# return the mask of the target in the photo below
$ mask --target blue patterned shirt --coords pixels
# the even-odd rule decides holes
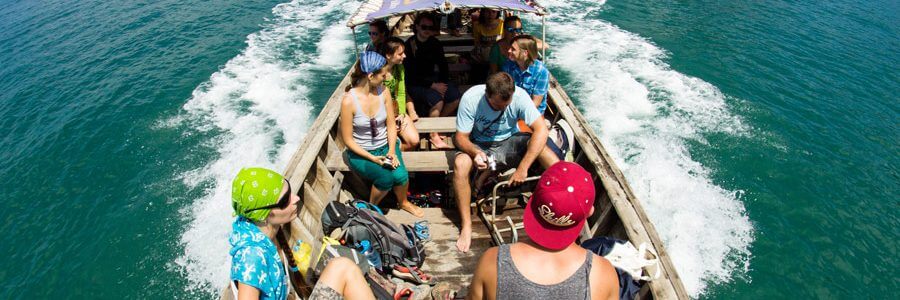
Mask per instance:
[[[232,263],[230,279],[257,288],[260,292],[260,299],[275,299],[280,300],[287,299],[288,289],[284,266],[275,246],[269,238],[259,230],[257,226],[244,217],[238,217],[233,224],[233,230],[230,236],[229,241],[232,247],[230,254],[232,258]]]
[[[549,71],[540,60],[536,60],[524,70],[520,70],[518,65],[515,61],[509,60],[503,65],[503,71],[511,75],[516,86],[523,88],[530,96],[542,95],[543,99],[541,103],[537,108],[540,113],[543,113],[547,106],[547,96],[549,85]]]

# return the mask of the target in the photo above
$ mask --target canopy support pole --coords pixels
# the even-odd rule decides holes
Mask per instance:
[[[358,46],[357,41],[357,37],[355,27],[356,26],[352,27],[351,28],[353,36],[352,39],[354,42],[354,49],[356,56],[357,60],[359,59],[360,55]]]
[[[546,33],[546,25],[545,16],[541,14],[542,28],[542,35],[541,40],[543,43],[543,47],[541,47],[541,56],[545,64],[547,63],[546,50],[547,46]]]

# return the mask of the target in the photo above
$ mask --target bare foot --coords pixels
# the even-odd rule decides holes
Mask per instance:
[[[408,201],[401,204],[400,203],[400,208],[405,211],[406,211],[416,217],[420,218],[424,217],[424,212],[421,208],[416,205]]]
[[[445,143],[443,139],[440,135],[434,134],[430,136],[430,141],[435,149],[452,149],[452,147]]]
[[[464,253],[469,251],[470,246],[471,242],[471,228],[469,228],[463,227],[460,232],[459,238],[456,244],[459,251]]]

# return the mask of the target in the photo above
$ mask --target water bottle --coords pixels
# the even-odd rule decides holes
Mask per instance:
[[[312,249],[309,243],[304,243],[301,241],[299,239],[293,248],[293,257],[296,267],[297,268],[291,271],[299,271],[305,279],[309,268],[311,256]]]
[[[382,268],[382,264],[380,256],[371,246],[370,240],[363,240],[359,242],[362,249],[362,253],[368,260],[372,266],[379,270],[383,269]]]

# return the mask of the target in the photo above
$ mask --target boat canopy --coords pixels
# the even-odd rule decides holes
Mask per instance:
[[[545,9],[532,0],[366,0],[348,22],[347,26],[352,28],[375,20],[409,13],[427,11],[438,11],[442,13],[449,13],[458,8],[489,8],[523,12],[538,15],[546,15]]]

